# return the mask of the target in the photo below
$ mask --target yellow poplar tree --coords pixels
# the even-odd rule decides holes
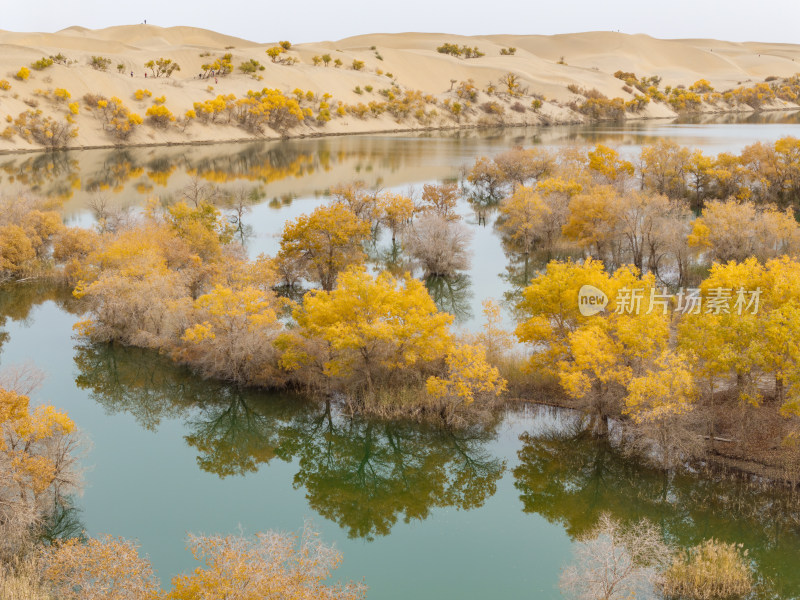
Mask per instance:
[[[243,384],[267,387],[278,385],[281,381],[278,376],[277,354],[273,342],[283,329],[277,314],[280,304],[274,292],[261,290],[254,287],[235,289],[218,285],[212,291],[199,297],[194,303],[191,319],[195,324],[186,329],[181,339],[184,343],[177,354],[180,359],[200,369],[203,374]]]
[[[397,233],[409,223],[415,212],[415,206],[413,200],[409,197],[398,194],[387,192],[378,199],[381,223],[391,231],[393,244],[396,240]]]
[[[338,287],[332,291],[312,291],[306,294],[302,305],[293,312],[303,338],[325,340],[331,354],[324,358],[324,373],[334,378],[363,380],[368,392],[373,392],[376,385],[384,382],[408,369],[424,369],[426,364],[445,356],[452,344],[449,328],[453,318],[450,314],[439,312],[422,282],[409,276],[399,279],[385,272],[374,277],[361,268],[354,266],[341,274]],[[284,362],[305,360],[301,352],[289,352]]]
[[[303,260],[305,273],[308,280],[318,282],[323,290],[330,291],[335,286],[338,273],[349,266],[363,261],[364,255],[362,244],[370,235],[370,225],[356,216],[351,210],[340,202],[325,206],[320,206],[308,215],[302,215],[296,219],[285,224],[281,238],[278,261],[296,258]]]

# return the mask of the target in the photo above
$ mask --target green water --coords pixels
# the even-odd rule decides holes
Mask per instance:
[[[184,547],[184,534],[297,529],[310,518],[328,542],[334,542],[346,557],[336,577],[367,580],[371,599],[440,598],[558,598],[558,571],[569,561],[572,540],[590,527],[602,511],[626,521],[644,516],[659,524],[668,539],[686,545],[713,536],[747,545],[763,583],[762,597],[800,598],[800,505],[784,491],[732,481],[685,476],[670,478],[636,465],[606,445],[575,434],[570,413],[531,408],[507,414],[485,428],[454,434],[406,423],[385,423],[346,418],[333,407],[299,398],[248,392],[201,380],[153,352],[88,344],[73,337],[72,324],[80,318],[68,292],[22,283],[0,289],[0,366],[31,360],[48,373],[37,398],[67,411],[92,443],[84,459],[86,485],[75,516],[90,534],[108,533],[138,539],[164,581],[193,565]],[[65,216],[72,223],[91,223],[86,203],[101,192],[109,203],[138,205],[147,194],[174,195],[198,172],[230,186],[256,187],[261,200],[245,218],[254,231],[247,248],[251,254],[273,251],[282,222],[323,202],[325,188],[356,177],[402,191],[429,181],[458,177],[461,165],[516,144],[613,143],[629,153],[663,135],[710,152],[737,151],[750,142],[800,134],[796,116],[777,114],[752,122],[686,123],[652,122],[619,126],[476,132],[445,137],[370,136],[269,143],[0,157],[3,192],[31,189],[41,194],[66,197]],[[506,275],[507,258],[492,225],[478,226],[467,206],[460,208],[474,231],[472,268],[457,280],[432,285],[444,307],[458,307],[463,325],[473,327],[483,298],[500,297],[512,288]],[[370,254],[380,255],[384,240]]]

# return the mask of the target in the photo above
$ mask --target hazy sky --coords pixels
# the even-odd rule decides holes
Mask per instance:
[[[619,30],[626,33],[644,33],[663,38],[703,37],[740,41],[800,42],[800,0],[669,0],[657,3],[649,0],[467,0],[444,2],[433,0],[402,0],[392,3],[356,0],[194,0],[190,2],[171,0],[138,0],[122,3],[105,0],[25,0],[13,3],[9,0],[0,25],[0,29],[16,31],[54,31],[73,25],[97,28],[115,25],[146,22],[163,26],[188,25],[206,28],[260,42],[288,39],[294,42],[333,40],[363,33],[416,31],[456,33],[469,35],[499,33],[528,34],[548,34],[598,30]]]

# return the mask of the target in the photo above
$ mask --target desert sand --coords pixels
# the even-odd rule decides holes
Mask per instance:
[[[195,102],[208,100],[220,94],[246,95],[247,91],[274,87],[288,94],[295,89],[331,94],[333,106],[339,101],[349,104],[383,100],[377,91],[390,86],[392,79],[402,89],[419,90],[438,99],[456,99],[450,82],[472,80],[481,91],[509,72],[518,76],[526,95],[520,99],[528,107],[534,93],[546,99],[540,110],[506,111],[502,121],[506,125],[580,122],[586,118],[566,106],[578,97],[567,88],[571,85],[598,90],[610,98],[633,99],[633,95],[623,90],[624,83],[612,75],[620,69],[641,76],[659,75],[663,85],[687,86],[704,77],[718,90],[753,85],[769,77],[788,77],[800,72],[800,45],[757,43],[734,43],[707,39],[671,40],[609,32],[594,32],[547,36],[501,36],[466,37],[440,33],[377,34],[294,46],[285,55],[298,59],[294,65],[272,63],[264,51],[277,43],[257,43],[198,28],[131,25],[97,30],[73,27],[54,33],[21,33],[0,31],[0,78],[9,81],[11,88],[0,92],[0,129],[8,126],[21,113],[34,107],[63,118],[64,108],[42,97],[41,92],[64,87],[82,106],[76,119],[78,134],[69,147],[101,147],[115,145],[95,112],[83,110],[82,96],[91,93],[120,97],[131,110],[143,116],[153,99],[134,100],[136,89],[150,89],[153,97],[166,96],[166,106],[177,116],[183,115]],[[292,136],[358,133],[477,125],[478,116],[457,121],[443,114],[425,124],[409,119],[399,121],[387,113],[362,120],[352,115],[337,116],[323,126],[310,120],[288,132]],[[192,123],[184,132],[178,127],[158,128],[144,124],[124,143],[132,145],[213,142],[244,139],[280,137],[274,130],[254,135],[234,125]],[[234,67],[252,58],[264,65],[260,80],[237,71],[216,80],[198,78],[202,65],[230,51]],[[144,62],[161,57],[175,60],[182,69],[168,78],[145,77]],[[14,79],[14,74],[38,59],[61,53],[71,62],[32,72],[27,82]],[[466,59],[438,53],[435,48],[446,42],[480,48],[485,57]],[[42,147],[18,137],[0,140],[0,152],[34,150]],[[652,103],[634,118],[672,117],[676,114],[666,103]],[[327,53],[343,62],[342,68],[314,66],[312,57]],[[112,65],[105,72],[88,66],[92,56],[109,57]],[[349,67],[354,59],[365,61],[365,68],[358,72]],[[500,55],[500,49],[512,46],[517,49],[513,56]],[[778,101],[767,108],[778,109],[798,106]],[[372,86],[374,92],[357,94],[355,87]],[[490,99],[483,92],[477,103]]]

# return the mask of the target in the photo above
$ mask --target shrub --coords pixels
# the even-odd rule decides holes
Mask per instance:
[[[460,82],[456,90],[456,95],[460,98],[466,100],[474,101],[477,97],[478,91],[472,79],[468,79],[470,80]]]
[[[706,79],[700,79],[693,84],[689,88],[690,91],[698,93],[712,92],[715,90]]]
[[[360,119],[365,119],[369,111],[369,107],[362,103],[357,104],[359,105],[347,105],[347,111]]]
[[[198,119],[204,123],[212,122],[216,122],[220,116],[226,115],[230,118],[235,107],[236,101],[235,95],[218,95],[216,98],[202,102],[194,102],[193,109]]]
[[[462,46],[461,51],[465,58],[477,58],[486,55],[476,47],[471,48],[467,46]]]
[[[254,59],[249,60],[241,63],[238,68],[242,73],[251,75],[255,73],[260,70],[264,70],[265,68],[260,62]]]
[[[279,46],[285,51],[287,51],[291,49],[292,45],[292,43],[288,41],[279,41]]]
[[[91,56],[89,63],[92,68],[102,71],[106,71],[108,67],[112,62],[110,58],[99,56]]]
[[[518,101],[511,106],[511,109],[517,112],[522,113],[526,112],[526,108],[523,104]]]
[[[679,112],[691,111],[699,107],[702,102],[702,98],[698,93],[679,88],[672,89],[668,101],[673,108],[673,109]]]
[[[170,77],[173,72],[181,70],[179,64],[168,58],[159,58],[157,59],[148,61],[144,65],[145,68],[151,69],[153,76],[157,78],[163,76]]]
[[[449,43],[445,43],[441,46],[437,47],[437,52],[450,55],[457,56],[461,56],[461,51],[458,45]]]
[[[123,141],[129,138],[133,134],[137,127],[143,123],[142,117],[135,113],[131,113],[124,105],[121,99],[114,97],[108,99],[103,96],[88,94],[84,96],[84,101],[89,107],[98,109],[104,122],[104,129],[113,137],[119,141]]]
[[[625,110],[629,112],[637,113],[643,110],[647,105],[651,101],[649,97],[636,94],[632,100],[625,102]]]
[[[361,86],[356,86],[353,91],[357,94],[359,95],[363,94],[363,90],[359,87]]]
[[[43,70],[53,65],[53,59],[44,57],[32,63],[31,62],[31,67],[37,70]]]
[[[266,50],[267,55],[268,55],[273,63],[277,63],[280,56],[285,50],[280,46],[275,46]]]
[[[488,114],[501,115],[504,113],[504,108],[498,103],[494,101],[488,101],[480,105],[481,109]]]
[[[56,88],[53,92],[53,98],[58,102],[64,102],[72,97],[69,91],[63,88]]]
[[[139,101],[143,100],[146,97],[151,97],[152,93],[147,89],[138,89],[134,94],[134,98]]]
[[[51,149],[66,148],[72,138],[77,137],[78,131],[73,125],[68,114],[66,121],[62,121],[43,115],[41,110],[29,110],[20,114],[14,122],[15,127],[20,136],[29,141],[33,141]]]
[[[6,91],[11,89],[11,85],[8,81],[4,79],[0,79],[0,90]]]
[[[15,75],[15,78],[22,81],[26,81],[30,76],[30,70],[26,67],[22,66],[19,70]]]
[[[364,61],[354,59],[351,66],[353,70],[355,70],[359,71],[363,69],[365,65]]]
[[[619,120],[624,118],[626,109],[624,100],[620,98],[609,99],[605,98],[588,98],[582,104],[573,103],[569,106],[574,110],[591,118],[597,120]]]
[[[364,88],[366,92],[371,93],[373,90],[373,86],[369,85],[368,85]]]
[[[740,545],[726,543],[710,539],[690,549],[686,553],[679,555],[665,572],[662,581],[662,589],[667,597],[691,600],[711,600],[721,598],[729,599],[745,597],[753,588],[753,575],[747,559],[747,551],[742,551]]]
[[[125,65],[121,63],[120,63],[116,65],[116,67],[119,73],[120,73],[124,72],[125,68]]]
[[[239,124],[247,130],[260,133],[267,127],[283,134],[304,120],[305,116],[297,101],[284,95],[280,90],[264,88],[260,91],[248,91],[247,96],[235,102],[234,116]],[[230,96],[231,104],[234,96]]]
[[[150,121],[154,126],[164,128],[170,123],[175,121],[175,117],[167,107],[159,104],[148,108],[145,114],[150,120]]]

